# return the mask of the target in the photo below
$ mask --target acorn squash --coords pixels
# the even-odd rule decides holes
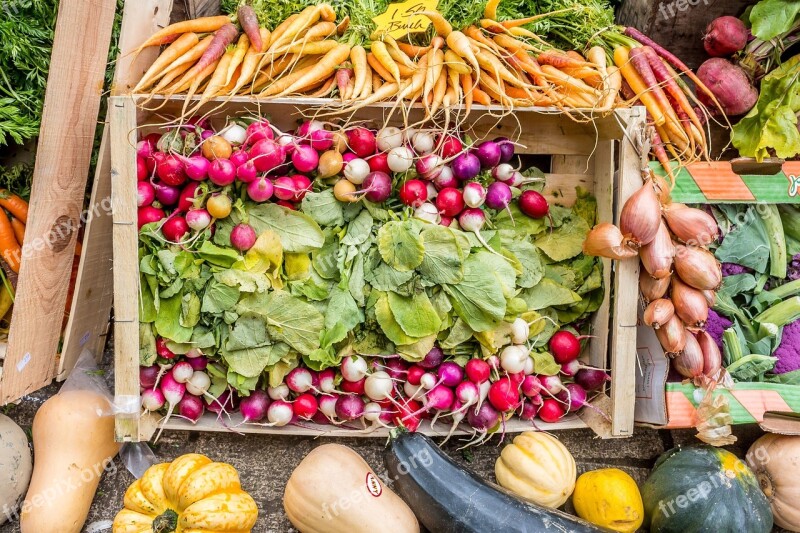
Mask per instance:
[[[772,512],[755,476],[747,465],[729,451],[703,445],[672,449],[660,456],[642,489],[642,496],[646,518],[644,527],[650,529],[651,533],[735,532],[750,533],[770,533],[773,523]]]
[[[794,436],[771,434],[766,434],[757,440],[751,447],[747,454],[747,462],[753,470],[761,486],[771,505],[775,522],[779,526],[790,531],[800,532],[800,463],[800,436]]]

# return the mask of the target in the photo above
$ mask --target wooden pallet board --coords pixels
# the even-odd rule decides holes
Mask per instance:
[[[7,403],[50,383],[57,371],[56,359],[74,251],[86,186],[116,3],[112,0],[61,0],[59,8],[34,173],[29,214],[14,312],[9,338],[9,348],[0,385],[0,404]]]

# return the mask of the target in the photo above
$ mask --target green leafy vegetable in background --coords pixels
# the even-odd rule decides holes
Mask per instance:
[[[777,37],[789,31],[800,16],[800,3],[796,0],[761,0],[751,9],[749,19],[752,25],[752,32],[754,36],[764,41],[768,41]]]

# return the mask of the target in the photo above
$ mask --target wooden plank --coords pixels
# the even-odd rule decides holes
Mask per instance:
[[[160,47],[148,47],[138,54],[133,53],[148,37],[169,24],[173,0],[125,0],[119,44],[120,54],[117,63],[113,95],[119,95],[128,93],[138,81],[157,57]]]
[[[62,0],[59,7],[49,73],[32,187],[29,219],[24,246],[13,321],[9,335],[9,346],[0,393],[0,405],[14,400],[49,383],[56,373],[55,358],[60,336],[77,232],[83,203],[115,9],[115,0]]]
[[[611,396],[614,400],[612,416],[612,436],[630,436],[633,431],[634,422],[637,316],[639,260],[629,260],[616,262],[613,283],[613,306],[611,348]],[[621,142],[619,157],[619,173],[617,181],[615,222],[619,222],[619,214],[624,203],[642,184],[641,170],[642,162],[639,147],[634,145],[645,125],[644,108],[636,107],[624,112],[628,124],[625,137]]]
[[[217,15],[220,13],[220,0],[181,0],[176,2],[171,14],[171,22],[175,22],[184,20]]]
[[[137,440],[138,436],[139,402],[139,362],[138,358],[139,328],[138,308],[139,298],[138,241],[136,194],[136,106],[131,99],[124,97],[111,97],[109,101],[111,148],[111,194],[113,207],[114,311],[114,325],[115,397],[118,405],[132,406],[132,412],[121,414],[116,417],[115,438],[119,441]]]
[[[65,331],[57,376],[58,380],[65,380],[83,349],[89,349],[97,359],[102,356],[109,329],[109,320],[114,292],[112,270],[112,235],[109,128],[104,126],[89,206],[84,210],[85,222],[83,245],[69,319]]]

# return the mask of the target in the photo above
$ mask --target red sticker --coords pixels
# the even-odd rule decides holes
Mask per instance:
[[[382,487],[380,481],[370,471],[366,475],[366,484],[367,488],[371,495],[375,497],[379,497],[382,493]]]

